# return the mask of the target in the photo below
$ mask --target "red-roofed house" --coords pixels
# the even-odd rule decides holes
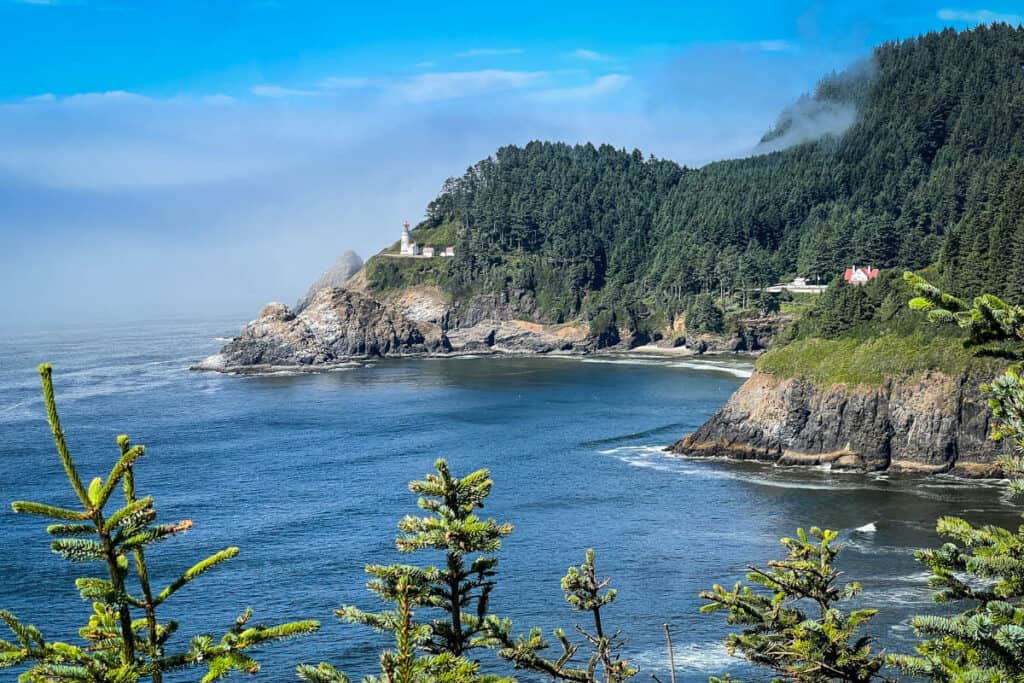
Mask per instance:
[[[844,279],[847,283],[854,285],[862,285],[875,278],[879,275],[879,269],[870,267],[865,268],[854,266],[845,270]]]

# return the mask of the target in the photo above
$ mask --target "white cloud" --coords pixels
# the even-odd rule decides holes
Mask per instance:
[[[631,78],[623,74],[606,74],[595,79],[590,83],[580,86],[560,88],[553,88],[541,91],[535,94],[537,99],[550,101],[559,100],[585,100],[609,95],[622,89],[630,83]]]
[[[985,24],[996,22],[1004,22],[1013,25],[1024,24],[1024,15],[1001,13],[985,9],[973,10],[962,10],[946,8],[938,10],[937,17],[943,21]]]
[[[520,48],[476,48],[454,53],[457,58],[471,58],[493,56],[505,56],[521,54],[525,51]]]
[[[429,72],[407,77],[361,77],[343,76],[322,78],[315,85],[307,87],[295,87],[270,84],[253,85],[249,91],[258,97],[280,99],[300,97],[330,96],[340,91],[373,90],[379,95],[414,102],[423,102],[488,95],[505,92],[529,89],[543,84],[551,74],[544,71],[524,71],[489,69],[478,70]]]
[[[421,102],[483,95],[528,88],[543,82],[548,76],[548,72],[538,71],[513,71],[489,69],[485,70],[449,72],[432,72],[399,81],[392,86],[392,91],[403,99],[415,102]]]
[[[797,46],[785,40],[779,39],[769,39],[764,40],[741,42],[723,43],[724,46],[734,46],[742,51],[759,52],[788,53],[799,51]]]
[[[287,87],[271,84],[259,84],[251,87],[250,92],[258,97],[275,98],[300,97],[317,95],[319,93],[314,90],[300,89]]]
[[[373,87],[381,85],[379,80],[362,77],[328,77],[320,80],[317,85],[319,90],[331,90],[354,89]]]
[[[593,50],[582,48],[580,48],[569,54],[574,58],[587,61],[611,61],[612,58],[599,52]]]
[[[229,105],[236,104],[238,100],[230,96],[222,94],[212,94],[208,95],[204,95],[199,98],[201,102],[212,105]]]
[[[760,40],[752,44],[759,50],[767,52],[787,52],[795,50],[795,46],[784,40]]]

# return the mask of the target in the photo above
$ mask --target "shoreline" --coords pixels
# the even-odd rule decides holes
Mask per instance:
[[[723,463],[729,465],[741,465],[757,469],[790,470],[800,472],[818,472],[826,474],[890,478],[894,476],[908,481],[947,480],[960,483],[975,482],[1006,485],[1011,481],[1004,476],[972,476],[968,474],[977,463],[962,463],[963,467],[958,472],[956,467],[941,469],[919,468],[901,466],[873,469],[834,467],[832,462],[807,462],[771,460],[718,455],[705,456],[679,453],[672,450],[672,445],[660,447],[666,457],[695,463],[702,462]],[[986,467],[984,471],[986,475],[991,469]]]
[[[525,357],[570,359],[605,358],[616,359],[687,360],[697,363],[705,358],[711,366],[714,359],[726,359],[746,361],[736,367],[748,366],[753,370],[753,360],[758,354],[742,352],[709,353],[696,351],[686,347],[660,347],[653,345],[643,345],[629,349],[569,350],[558,350],[541,353],[523,350],[490,349],[444,353],[424,353],[352,356],[331,363],[300,365],[280,365],[260,364],[244,366],[228,366],[222,354],[214,354],[191,365],[188,370],[192,372],[212,372],[227,375],[315,374],[335,371],[368,363],[393,359],[451,359],[473,357]]]

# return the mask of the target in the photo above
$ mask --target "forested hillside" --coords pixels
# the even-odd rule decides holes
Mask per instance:
[[[419,263],[411,279],[428,277],[450,293],[531,291],[541,319],[552,322],[581,318],[611,320],[622,327],[652,329],[684,309],[696,292],[712,292],[721,297],[796,275],[828,281],[850,263],[917,269],[937,261],[942,284],[965,295],[989,291],[1017,300],[1024,298],[1024,29],[999,24],[963,32],[949,30],[878,47],[868,61],[822,79],[808,103],[857,112],[849,130],[771,153],[692,169],[610,147],[535,142],[522,147],[506,147],[446,183],[414,234],[457,234],[457,257],[425,268]],[[370,280],[378,289],[410,281],[396,258]],[[786,133],[792,114],[783,114],[764,139],[768,143]]]

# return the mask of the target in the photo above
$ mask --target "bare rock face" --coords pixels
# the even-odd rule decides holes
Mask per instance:
[[[409,320],[397,311],[365,294],[341,289],[323,289],[316,293],[305,309],[296,314],[283,304],[273,303],[264,307],[257,319],[251,322],[217,354],[198,364],[195,369],[225,371],[256,371],[283,367],[318,368],[356,358],[375,356],[420,354],[445,350],[447,343],[437,326]]]
[[[587,325],[547,325],[497,317],[511,313],[504,305],[489,309],[480,302],[474,302],[473,315],[460,326],[455,307],[435,288],[414,288],[380,299],[361,289],[326,288],[318,291],[301,311],[294,312],[282,303],[271,303],[217,354],[198,363],[193,369],[226,372],[258,373],[286,369],[315,371],[348,361],[372,357],[492,353],[531,354],[588,352],[596,347]]]
[[[779,378],[757,371],[709,421],[668,449],[683,456],[765,460],[782,465],[807,465],[830,464],[834,469],[881,470],[927,473],[949,472],[964,476],[980,477],[999,476],[1001,470],[995,460],[1008,452],[1005,447],[989,440],[990,422],[986,402],[978,387],[985,379],[968,373],[956,378],[935,372],[904,381],[876,387],[837,385],[825,388],[804,380]]]

